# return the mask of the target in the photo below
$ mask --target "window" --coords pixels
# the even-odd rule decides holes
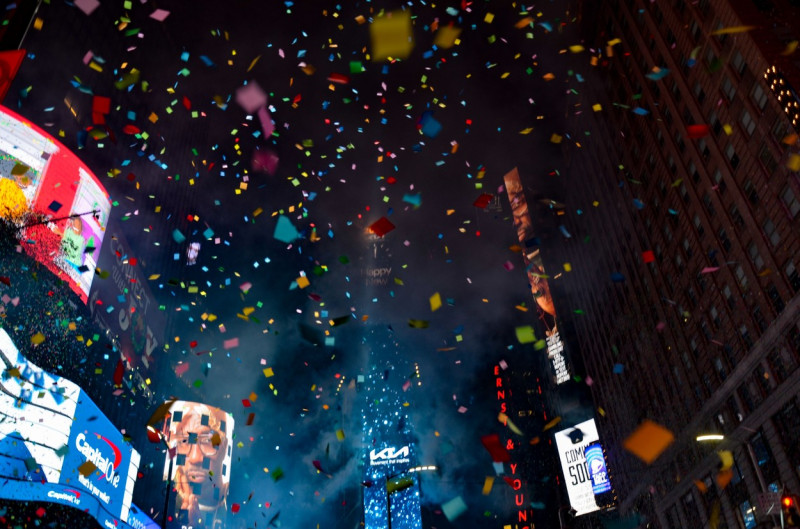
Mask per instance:
[[[729,209],[729,213],[732,220],[738,229],[744,229],[745,224],[744,220],[737,207],[736,204],[732,204]]]
[[[740,161],[738,156],[733,145],[729,144],[726,148],[726,156],[728,159],[732,168],[735,170],[738,166]]]
[[[755,529],[757,525],[756,518],[756,512],[755,507],[750,504],[749,500],[745,500],[739,504],[739,509],[738,513],[740,518],[740,520],[745,529]]]
[[[800,462],[800,411],[793,399],[772,418],[790,461]],[[795,463],[794,471],[800,473],[800,463]]]
[[[713,304],[709,309],[709,314],[714,325],[717,330],[721,325],[721,322],[718,310],[717,309]]]
[[[702,199],[710,218],[711,217],[715,216],[715,209],[712,202],[711,198],[708,192],[703,195]]]
[[[736,92],[736,88],[735,84],[731,82],[730,78],[726,76],[723,81],[721,86],[723,92],[727,98],[729,102],[732,101],[735,96]]]
[[[766,92],[759,83],[755,83],[751,95],[752,99],[759,109],[763,111],[765,109],[767,102],[767,94]]]
[[[684,268],[684,265],[683,260],[681,256],[676,254],[675,257],[675,262],[676,268],[679,272],[683,272]]]
[[[780,293],[773,283],[770,282],[765,289],[767,293],[774,310],[775,310],[776,314],[780,314],[785,308],[785,303]]]
[[[780,235],[777,229],[771,219],[767,218],[762,225],[762,228],[765,235],[770,241],[773,246],[776,246],[780,241]]]
[[[701,30],[698,22],[697,19],[693,19],[690,26],[690,30],[692,38],[692,40],[696,43],[698,40],[701,34]]]
[[[794,292],[798,292],[800,289],[800,275],[793,261],[790,259],[784,266],[784,271],[791,287]]]
[[[766,171],[770,176],[776,172],[778,168],[778,163],[773,156],[771,151],[765,142],[763,142],[758,156],[760,161],[764,167]]]
[[[768,324],[762,312],[760,307],[755,307],[752,312],[752,317],[760,331],[762,333],[768,328]]]
[[[730,286],[726,285],[723,289],[723,293],[727,303],[728,307],[732,310],[734,310],[736,306],[736,301],[732,293]]]
[[[757,244],[755,242],[751,242],[748,247],[748,251],[751,261],[754,265],[756,269],[760,271],[764,266],[764,261],[760,254]]]
[[[740,52],[736,51],[733,55],[731,59],[731,65],[736,73],[741,77],[743,75],[746,68],[746,64]]]
[[[771,371],[779,384],[786,380],[791,373],[797,368],[797,360],[791,353],[787,347],[781,345],[777,347],[768,355],[767,360]],[[800,429],[797,433],[800,434]]]
[[[693,161],[690,161],[687,167],[687,173],[690,174],[694,183],[698,183],[700,179],[700,176],[697,170],[697,168]],[[683,189],[685,190],[685,186]]]
[[[730,251],[732,245],[730,241],[724,228],[720,228],[718,235],[721,245],[723,249],[726,253]]]
[[[694,86],[694,93],[697,101],[701,106],[705,99],[706,95],[700,83],[696,82]]]
[[[687,204],[690,202],[690,196],[687,189],[685,184],[681,183],[679,190],[680,195],[684,203]],[[699,177],[698,173],[694,173]]]
[[[721,381],[726,380],[727,376],[727,372],[724,363],[721,358],[717,357],[714,361],[714,365],[718,375],[719,375]]]
[[[691,258],[693,254],[693,250],[692,249],[689,241],[688,238],[684,238],[682,243],[683,247],[684,250],[687,257]]]
[[[751,438],[750,443],[754,453],[756,462],[761,469],[761,472],[768,484],[779,479],[778,469],[766,438],[762,429]]]
[[[752,347],[753,343],[752,337],[750,335],[749,330],[746,325],[742,325],[739,330],[740,336],[743,342],[748,349]]]
[[[746,110],[744,110],[741,116],[741,123],[743,128],[749,137],[752,135],[755,129],[756,124],[749,112]]]
[[[797,198],[791,186],[787,185],[783,192],[781,196],[783,202],[786,206],[792,218],[796,217],[800,211],[800,202]]]
[[[747,286],[747,278],[743,269],[741,265],[737,265],[736,270],[737,279],[742,287],[742,288],[746,288]]]
[[[722,172],[718,168],[713,175],[713,179],[716,185],[714,187],[720,194],[724,194],[727,188],[727,186],[723,178]]]
[[[716,112],[712,112],[709,118],[709,122],[713,131],[715,135],[719,135],[722,129],[722,126],[720,122]]]
[[[698,236],[702,236],[704,233],[704,228],[702,224],[702,222],[699,216],[700,215],[695,214],[693,219],[693,223],[698,234]]]
[[[708,159],[710,155],[710,151],[704,138],[701,138],[697,143],[697,147],[699,151],[702,155],[705,160],[709,160]]]
[[[759,202],[759,197],[752,180],[748,180],[744,183],[743,190],[747,196],[749,201],[753,206],[757,206]]]
[[[697,297],[695,291],[693,287],[688,287],[686,291],[686,295],[688,300],[690,301],[691,307],[692,308],[694,308],[697,304]]]

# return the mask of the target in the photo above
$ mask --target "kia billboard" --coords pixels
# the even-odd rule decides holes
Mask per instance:
[[[5,330],[0,329],[0,382],[0,479],[4,480],[0,493],[0,498],[57,502],[79,508],[94,516],[101,525],[113,528],[131,522],[139,529],[146,527],[149,519],[139,513],[131,518],[131,500],[140,458],[136,452],[79,386],[67,379],[49,374],[25,359]]]
[[[164,439],[168,445],[163,476],[165,481],[169,477],[173,483],[171,490],[177,491],[170,509],[172,526],[181,527],[224,529],[227,521],[227,495],[230,484],[234,421],[232,414],[220,409],[203,403],[186,401],[174,401],[170,407],[163,426]]]
[[[0,178],[12,182],[13,186],[4,186],[3,200],[19,202],[26,211],[35,215],[29,221],[17,219],[23,229],[23,248],[54,273],[69,283],[70,287],[86,303],[95,271],[112,203],[102,184],[81,160],[54,138],[27,120],[7,108],[0,106]]]

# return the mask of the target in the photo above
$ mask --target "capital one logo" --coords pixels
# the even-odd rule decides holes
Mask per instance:
[[[394,447],[388,447],[376,452],[374,449],[370,451],[370,465],[387,464],[397,462],[402,459],[409,457],[410,451],[408,446],[405,446],[399,449],[395,449]]]
[[[117,470],[122,460],[122,455],[120,450],[116,445],[106,438],[96,433],[97,437],[110,446],[114,454],[113,459],[104,457],[99,448],[95,448],[90,444],[82,432],[75,438],[75,444],[77,449],[87,460],[91,462],[103,473],[102,477],[115,488],[119,486],[120,476]]]

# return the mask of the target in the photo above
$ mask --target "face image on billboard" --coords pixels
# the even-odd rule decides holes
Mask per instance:
[[[586,448],[599,442],[599,438],[594,419],[590,419],[575,426],[558,432],[554,435],[571,507],[576,511],[576,516],[593,512],[599,510],[593,489],[589,465],[586,456]]]
[[[0,489],[0,498],[51,501],[62,503],[84,510],[106,525],[105,520],[110,520],[112,527],[119,521],[126,522],[131,508],[131,500],[139,463],[139,455],[128,443],[85,393],[74,382],[50,374],[25,359],[6,332],[0,328],[0,419],[0,475],[5,482]]]
[[[0,106],[0,178],[13,182],[26,210],[50,220],[45,226],[49,229],[48,238],[54,238],[57,251],[42,251],[42,232],[29,226],[25,232],[34,243],[23,244],[24,248],[51,271],[66,280],[83,301],[87,301],[98,258],[111,205],[108,194],[93,173],[70,151],[47,133],[7,108]],[[35,245],[39,238],[39,248]]]
[[[543,263],[538,249],[529,249],[530,242],[534,237],[533,226],[518,169],[514,168],[504,176],[504,183],[511,206],[514,226],[522,249],[526,271],[533,296],[539,309],[540,318],[546,328],[546,335],[549,336],[557,332],[556,319],[556,313]]]
[[[165,480],[169,471],[170,456],[174,456],[172,471],[173,486],[177,493],[175,500],[175,519],[180,526],[188,524],[196,528],[208,528],[221,529],[225,526],[227,509],[226,499],[229,488],[234,421],[232,415],[218,408],[197,402],[175,401],[170,408],[165,427],[165,435],[170,448],[165,462],[164,475]]]

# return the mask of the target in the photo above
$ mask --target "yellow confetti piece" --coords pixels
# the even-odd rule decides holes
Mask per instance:
[[[795,40],[790,42],[789,42],[786,47],[781,53],[781,55],[790,55],[795,52],[797,48],[800,41]]]
[[[788,159],[786,163],[786,167],[791,170],[796,172],[800,170],[800,155],[796,154],[791,154]]]
[[[296,279],[297,286],[301,289],[303,289],[310,285],[310,282],[307,277],[303,276],[301,276]]]
[[[602,105],[598,103],[592,106],[593,111],[598,112],[600,112],[602,109]]]
[[[579,53],[583,51],[584,51],[585,48],[581,45],[573,45],[569,47],[569,51],[573,53]]]
[[[494,19],[495,15],[492,13],[487,12],[487,13],[484,18],[484,21],[487,23],[492,23]]]
[[[438,292],[430,296],[429,300],[431,311],[435,311],[442,307],[442,302],[440,294]]]
[[[247,72],[250,72],[260,59],[261,57],[261,55],[259,55],[253,59],[250,64],[248,68],[247,67]]]
[[[756,26],[734,26],[732,27],[722,28],[711,32],[711,35],[719,35],[737,33],[746,32],[756,28]]]
[[[489,495],[492,489],[492,488],[494,481],[494,477],[488,475],[485,479],[484,484],[482,490],[482,494],[485,495]]]
[[[572,268],[571,263],[567,262],[566,261],[563,265],[564,271],[569,272],[573,271],[572,270]]]
[[[550,139],[551,143],[558,144],[560,144],[562,140],[563,139],[561,135],[560,135],[553,133]]]
[[[729,124],[724,124],[723,127],[724,132],[729,136],[732,135],[733,131],[733,129],[731,125]]]
[[[274,374],[273,368],[269,367],[262,370],[263,373],[266,378],[269,378],[275,375]]]
[[[38,345],[44,342],[45,338],[45,337],[41,332],[37,332],[36,334],[31,337],[31,343],[35,345]]]
[[[34,29],[39,30],[41,30],[43,26],[43,19],[39,17],[36,17],[36,18],[33,25]]]
[[[528,134],[534,130],[532,127],[530,127],[522,130],[519,134],[523,135],[527,135]]]

